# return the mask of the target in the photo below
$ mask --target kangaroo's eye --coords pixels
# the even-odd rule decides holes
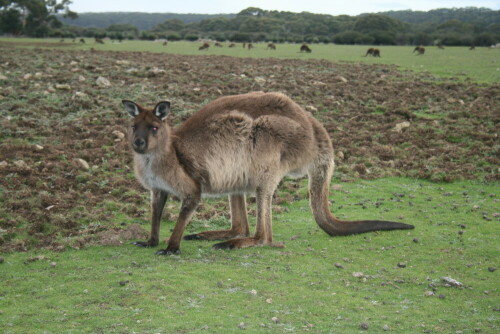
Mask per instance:
[[[157,127],[153,127],[152,130],[153,132],[157,132],[158,128]]]
[[[134,125],[131,126],[132,130],[136,130],[136,126]]]

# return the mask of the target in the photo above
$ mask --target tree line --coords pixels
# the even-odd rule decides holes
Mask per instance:
[[[49,36],[72,37],[108,37],[119,40],[128,39],[141,39],[152,40],[160,38],[171,40],[187,40],[210,39],[220,41],[245,42],[270,42],[358,44],[385,45],[466,45],[487,46],[500,42],[500,11],[474,7],[432,10],[427,12],[413,11],[393,11],[374,14],[363,14],[359,16],[315,14],[306,12],[294,13],[285,11],[265,10],[254,7],[247,8],[236,14],[213,15],[195,14],[100,13],[81,13],[76,21],[70,21],[77,15],[68,9],[71,0],[28,0],[18,1],[0,0],[0,33],[42,37]],[[36,3],[41,9],[45,4],[45,23],[37,27],[28,19],[33,12],[31,8]]]

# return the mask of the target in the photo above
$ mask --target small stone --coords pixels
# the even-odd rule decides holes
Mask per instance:
[[[73,95],[72,99],[80,98],[84,98],[87,97],[87,94],[83,92],[78,91]]]
[[[4,258],[2,257],[0,257],[0,264],[3,263],[4,263]]]
[[[257,291],[254,289],[253,288],[250,292],[250,294],[255,295],[253,296],[257,295]]]
[[[360,328],[364,330],[368,330],[369,328],[369,327],[368,323],[363,322],[363,323],[360,324]]]
[[[337,76],[336,78],[338,82],[340,82],[347,83],[348,81],[345,77],[341,76]]]
[[[318,112],[318,110],[315,106],[309,105],[307,107],[306,105],[306,110],[312,113]]]
[[[406,121],[399,123],[397,123],[393,129],[394,132],[400,133],[404,130],[403,129],[410,127],[410,122]]]
[[[23,79],[28,80],[32,77],[32,75],[28,73],[29,74],[25,74],[23,77]]]
[[[243,330],[246,330],[246,326],[244,322],[240,322],[242,323],[239,323],[238,327]]]
[[[0,80],[8,80],[8,77],[4,76],[6,75],[0,74]]]
[[[387,325],[384,325],[383,328],[384,331],[389,331],[390,329],[391,328]]]
[[[494,267],[488,267],[488,271],[491,272],[497,271],[496,270],[496,268]]]
[[[115,129],[112,133],[113,137],[114,135],[117,139],[121,139],[120,140],[125,138],[125,134],[123,132],[116,130]]]
[[[459,233],[457,234],[461,235],[465,232],[462,230],[461,230],[457,232]]]
[[[445,299],[445,295],[443,294],[439,294],[438,298],[441,299]]]
[[[361,272],[354,272],[352,275],[357,278],[363,278],[364,276],[365,275]]]
[[[86,78],[84,76],[80,75],[79,74],[78,81],[81,82],[82,82],[86,80]]]
[[[463,285],[463,284],[454,279],[450,277],[442,277],[442,279],[443,281],[451,286],[456,287],[462,287]]]
[[[110,87],[111,85],[110,81],[107,78],[99,76],[95,83],[100,87]]]
[[[56,262],[52,262],[51,261],[50,266],[53,267],[57,266],[57,263]]]
[[[419,241],[419,239],[417,238],[413,238],[413,240],[411,240],[415,243],[418,243]]]
[[[406,268],[407,264],[406,266],[406,263],[400,262],[396,265],[400,268]]]
[[[61,90],[71,90],[71,86],[68,84],[56,84],[55,87],[56,89]]]
[[[427,297],[433,296],[436,294],[432,291],[427,290],[427,291],[424,292],[424,295]]]
[[[28,169],[29,168],[27,164],[22,160],[18,160],[14,162],[14,165],[19,168],[26,169]]]
[[[86,170],[90,169],[89,163],[84,160],[79,158],[75,160],[77,161],[77,162],[80,166],[81,167]]]
[[[279,323],[280,319],[279,321],[279,318],[275,317],[272,317],[271,320],[275,323]]]
[[[344,269],[343,268],[342,264],[338,263],[335,263],[335,267],[340,269]]]
[[[120,286],[124,286],[130,282],[127,280],[123,281],[120,281],[119,284]]]
[[[266,303],[271,304],[272,304],[273,301],[272,298],[268,298],[267,300],[266,298]]]
[[[41,151],[45,148],[42,146],[37,144],[33,146],[35,147],[34,148],[38,151]]]
[[[0,164],[0,168],[3,168],[8,166],[8,163],[5,161],[1,161]]]
[[[218,288],[222,288],[223,287],[223,283],[219,281],[217,283]]]

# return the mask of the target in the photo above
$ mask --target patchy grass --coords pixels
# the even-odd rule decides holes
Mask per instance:
[[[336,185],[340,190],[332,196],[332,210],[340,217],[402,220],[417,227],[412,231],[398,231],[334,238],[329,237],[315,225],[306,198],[280,206],[274,216],[275,240],[285,241],[285,249],[263,247],[232,251],[215,251],[210,248],[213,242],[183,241],[181,256],[163,257],[154,255],[154,249],[143,249],[128,245],[95,247],[58,253],[43,251],[3,254],[4,262],[0,264],[0,315],[3,333],[29,332],[33,330],[49,332],[82,332],[213,333],[246,331],[252,333],[359,333],[362,326],[368,326],[368,332],[382,333],[385,325],[392,332],[405,333],[498,332],[500,328],[498,317],[498,253],[498,185],[469,182],[441,185],[417,180],[391,178]],[[195,219],[188,232],[219,228],[230,224],[225,217],[210,220]],[[161,235],[167,236],[174,223],[164,220]],[[463,285],[459,287],[448,286],[442,277],[450,277]]]
[[[122,43],[107,41],[103,44],[96,44],[93,39],[87,39],[85,44],[75,43],[68,39],[63,43],[56,39],[0,38],[0,42],[7,46],[14,45],[20,47],[44,47],[61,49],[94,50],[119,51],[148,52],[190,55],[224,55],[238,57],[296,59],[325,59],[330,61],[339,62],[396,65],[403,69],[418,72],[421,77],[431,79],[431,75],[448,79],[470,80],[478,82],[496,83],[500,82],[500,65],[499,61],[500,49],[481,47],[471,50],[467,47],[447,47],[443,50],[432,46],[427,46],[425,55],[419,56],[412,52],[415,47],[409,46],[380,46],[381,58],[363,57],[370,46],[361,46],[322,44],[311,44],[312,53],[299,53],[300,44],[277,44],[277,50],[266,50],[267,43],[254,43],[254,48],[250,50],[242,48],[242,43],[233,48],[228,48],[229,43],[224,43],[225,47],[219,48],[212,46],[207,50],[199,51],[200,42],[170,42],[165,47],[162,42],[142,41],[123,41]]]

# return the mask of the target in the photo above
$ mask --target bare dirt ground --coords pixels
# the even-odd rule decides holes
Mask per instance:
[[[317,60],[250,59],[212,56],[184,56],[144,53],[91,52],[54,50],[1,48],[0,56],[0,250],[24,250],[34,246],[63,249],[66,238],[71,238],[71,246],[79,247],[93,240],[93,235],[104,234],[111,228],[104,224],[118,213],[125,217],[143,217],[148,209],[144,204],[144,192],[135,180],[131,168],[131,157],[126,139],[129,120],[120,103],[121,98],[152,106],[161,99],[172,102],[171,124],[177,125],[205,104],[220,96],[259,90],[284,92],[321,120],[329,132],[336,149],[337,165],[335,176],[347,181],[357,178],[377,178],[387,176],[405,176],[442,181],[452,181],[462,179],[499,180],[498,123],[500,116],[500,84],[485,85],[433,78],[430,74],[418,76],[389,66],[335,63]]]

